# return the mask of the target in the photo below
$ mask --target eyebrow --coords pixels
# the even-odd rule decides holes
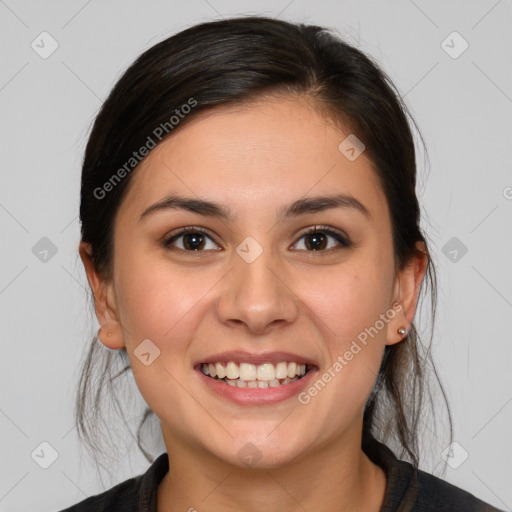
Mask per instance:
[[[336,208],[352,209],[361,213],[370,220],[371,215],[368,209],[358,200],[352,196],[344,194],[335,194],[337,195],[307,197],[295,201],[289,205],[285,205],[278,210],[277,219],[280,222],[288,218],[310,213],[315,213]],[[147,208],[140,216],[139,221],[158,211],[173,210],[184,210],[199,214],[204,216],[215,217],[231,221],[235,220],[236,216],[229,208],[222,204],[203,199],[183,197],[182,196],[170,195]]]

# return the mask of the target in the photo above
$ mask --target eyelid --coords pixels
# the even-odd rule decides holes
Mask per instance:
[[[208,229],[197,226],[187,226],[173,231],[165,235],[162,240],[162,245],[166,248],[170,248],[172,240],[180,237],[185,235],[189,233],[200,233],[206,236],[212,240],[217,245],[219,245],[215,239],[212,235]],[[190,253],[201,252],[208,252],[206,251],[185,251],[182,249],[172,246],[173,250]]]
[[[316,225],[311,227],[305,228],[299,232],[297,236],[298,238],[294,245],[298,243],[302,237],[319,232],[320,233],[324,233],[334,238],[338,241],[339,245],[338,247],[320,251],[317,252],[329,253],[334,250],[341,248],[347,248],[352,247],[353,243],[349,236],[343,231],[328,225]],[[303,251],[305,252],[314,253],[318,251]]]
[[[336,239],[339,245],[338,247],[332,248],[326,250],[312,251],[300,251],[298,252],[321,253],[329,253],[338,249],[351,247],[353,243],[348,235],[343,231],[328,225],[315,225],[302,229],[296,236],[296,240],[292,245],[296,245],[304,236],[316,233],[324,233]],[[162,245],[166,248],[171,247],[171,241],[176,238],[186,235],[188,233],[199,233],[203,234],[212,240],[217,245],[219,245],[215,239],[215,237],[211,235],[208,229],[197,226],[186,226],[175,230],[163,238]],[[172,246],[173,251],[196,254],[202,252],[209,252],[209,250],[195,251],[187,251],[177,247]]]

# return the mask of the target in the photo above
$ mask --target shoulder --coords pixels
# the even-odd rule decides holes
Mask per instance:
[[[363,450],[373,462],[384,469],[387,481],[384,502],[380,512],[408,511],[413,512],[503,512],[474,496],[474,495],[436,476],[414,467],[411,463],[398,459],[389,447],[367,434],[363,438]]]
[[[89,497],[78,503],[59,512],[90,512],[88,511],[103,512],[117,510],[122,510],[127,512],[138,509],[133,507],[138,494],[140,476],[136,478],[131,478],[100,494]]]
[[[131,478],[124,481],[104,492],[87,498],[59,512],[140,512],[138,511],[150,512],[156,509],[156,498],[158,485],[168,470],[168,458],[167,453],[163,453],[155,459],[145,473]]]
[[[414,510],[420,512],[427,511],[446,512],[450,511],[477,512],[500,512],[498,509],[479,499],[472,494],[465,490],[447,482],[444,480],[419,469],[415,471],[412,465],[400,460],[399,464],[406,464],[410,466],[411,474],[411,495],[416,494]]]

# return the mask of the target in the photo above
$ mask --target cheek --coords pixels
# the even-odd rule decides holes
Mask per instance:
[[[322,321],[324,338],[334,340],[337,349],[342,349],[362,332],[374,324],[385,311],[387,306],[389,287],[387,274],[377,261],[365,260],[350,265],[333,267],[324,271],[315,273],[314,287],[310,278],[306,279],[301,278],[300,295],[313,313]]]
[[[203,274],[199,275],[193,267],[187,268],[173,269],[168,262],[159,262],[153,261],[149,265],[135,259],[130,262],[126,262],[119,271],[119,303],[122,316],[122,320],[132,344],[146,338],[154,339],[156,344],[164,344],[167,340],[175,338],[174,334],[182,329],[183,319],[198,305],[208,289],[212,287],[214,279]]]
[[[339,425],[347,424],[351,419],[360,415],[376,380],[384,351],[387,323],[380,321],[381,315],[386,312],[388,294],[387,275],[377,262],[367,262],[363,265],[339,267],[336,271],[332,269],[324,275],[316,274],[314,291],[303,282],[301,292],[317,326],[321,330],[322,344],[321,350],[329,352],[329,360],[326,367],[321,369],[317,379],[305,393],[302,404],[309,400],[317,416],[328,415],[324,420],[336,431]]]
[[[199,315],[204,314],[201,308],[205,293],[214,285],[214,277],[199,274],[191,267],[185,271],[181,269],[172,269],[169,263],[161,263],[143,264],[134,258],[125,260],[118,267],[118,301],[128,354],[134,377],[141,394],[146,402],[159,418],[166,418],[170,424],[174,420],[167,418],[169,411],[183,411],[183,384],[186,380],[189,372],[188,348],[197,325]],[[137,356],[149,350],[152,361],[148,366]],[[143,352],[139,347],[146,347]]]

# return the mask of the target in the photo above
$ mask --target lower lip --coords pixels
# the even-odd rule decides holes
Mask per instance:
[[[231,401],[240,405],[266,405],[278,403],[296,396],[305,388],[309,385],[317,372],[317,368],[311,368],[303,377],[291,383],[281,385],[277,387],[257,388],[243,388],[235,387],[207,376],[200,369],[196,369],[207,386],[217,394]]]

